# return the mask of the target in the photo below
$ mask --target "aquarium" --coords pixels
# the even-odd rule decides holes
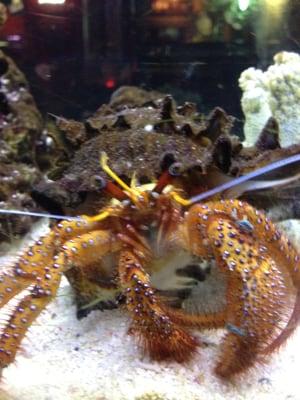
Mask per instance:
[[[300,333],[300,223],[300,0],[0,0],[0,356],[0,400],[46,400],[75,399],[109,400],[278,399],[297,399],[300,395],[298,384]]]

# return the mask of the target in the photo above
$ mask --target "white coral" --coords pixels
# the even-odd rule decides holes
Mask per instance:
[[[250,146],[256,142],[259,134],[270,116],[275,117],[279,123],[280,131],[280,142],[283,147],[300,142],[300,70],[300,57],[298,54],[289,52],[280,52],[274,56],[274,65],[272,65],[264,72],[259,69],[249,68],[242,73],[239,80],[239,84],[243,92],[241,103],[244,114],[246,119],[244,128],[245,138],[245,145]]]

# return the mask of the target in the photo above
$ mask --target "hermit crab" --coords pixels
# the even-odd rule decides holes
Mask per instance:
[[[239,200],[226,200],[215,197],[222,191],[256,176],[300,160],[299,154],[266,166],[207,192],[198,194],[187,200],[184,190],[173,183],[173,176],[168,168],[156,182],[140,185],[133,176],[130,186],[109,168],[106,153],[101,154],[101,166],[110,179],[99,179],[98,185],[113,198],[97,215],[66,218],[55,225],[46,236],[41,237],[21,254],[10,270],[0,275],[0,307],[4,307],[13,297],[19,301],[11,310],[0,337],[0,366],[4,368],[14,361],[22,340],[31,324],[55,296],[62,276],[72,271],[75,285],[87,302],[112,302],[127,309],[131,319],[130,333],[137,338],[143,350],[154,360],[188,361],[201,343],[189,330],[205,328],[226,328],[227,332],[220,349],[220,357],[215,369],[217,376],[228,378],[249,368],[279,347],[291,335],[298,323],[300,312],[300,257],[289,241],[262,212]],[[168,296],[158,289],[160,283],[167,276],[174,277],[174,286],[184,289],[195,285],[202,260],[215,260],[226,282],[226,306],[222,310],[209,313],[190,313],[172,305]],[[177,260],[185,258],[185,268],[179,268]],[[24,296],[18,296],[26,289]],[[214,196],[215,200],[206,200]]]

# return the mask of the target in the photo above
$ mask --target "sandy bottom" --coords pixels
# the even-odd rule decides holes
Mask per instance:
[[[129,322],[125,313],[120,310],[108,311],[94,311],[85,319],[78,322],[69,286],[63,280],[58,296],[43,313],[32,327],[23,343],[22,351],[18,354],[16,363],[5,369],[0,386],[0,400],[80,400],[174,400],[247,399],[272,400],[276,399],[285,400],[300,399],[299,373],[300,369],[300,333],[299,329],[284,347],[270,358],[269,363],[245,374],[232,383],[223,383],[212,372],[217,359],[222,332],[200,332],[199,337],[205,344],[199,350],[193,361],[185,365],[173,363],[156,363],[142,356],[133,338],[127,334]]]

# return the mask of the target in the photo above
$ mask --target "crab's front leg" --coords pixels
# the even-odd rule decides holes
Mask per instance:
[[[98,226],[84,221],[76,226],[68,222],[61,223],[43,239],[38,241],[20,257],[18,263],[14,266],[10,275],[6,274],[0,275],[4,286],[1,307],[24,289],[29,288],[29,292],[14,306],[9,311],[9,318],[2,330],[0,337],[0,367],[5,367],[14,361],[16,353],[28,329],[32,323],[46,306],[55,296],[63,273],[75,264],[81,269],[99,259],[107,252],[114,250],[115,243],[109,231],[93,230],[89,233],[84,233],[88,230]]]
[[[277,258],[276,244],[267,245],[267,236],[263,224],[258,226],[257,221],[246,219],[247,215],[251,216],[255,210],[247,204],[227,201],[209,203],[192,207],[186,217],[184,226],[186,245],[192,253],[205,257],[214,256],[220,269],[225,273],[227,279],[226,310],[226,326],[228,330],[221,348],[221,356],[216,369],[216,374],[227,378],[248,368],[261,358],[261,354],[273,343],[283,330],[288,318],[288,314],[291,309],[292,280],[282,259]],[[243,225],[242,220],[249,221]],[[258,215],[261,220],[263,215]]]
[[[0,309],[12,299],[12,298],[35,282],[37,283],[42,280],[46,280],[50,270],[50,266],[55,269],[55,262],[61,249],[63,243],[84,233],[97,229],[99,224],[83,217],[82,221],[63,221],[55,225],[51,231],[46,235],[41,237],[19,255],[17,262],[6,271],[0,274]]]
[[[132,323],[131,332],[137,335],[144,349],[153,359],[158,360],[172,359],[178,362],[182,362],[186,361],[192,356],[196,349],[198,343],[196,339],[176,324],[168,314],[167,310],[160,302],[150,285],[149,277],[143,268],[142,263],[130,250],[125,250],[121,252],[119,262],[119,271],[120,281],[126,295],[126,305],[132,319]]]

